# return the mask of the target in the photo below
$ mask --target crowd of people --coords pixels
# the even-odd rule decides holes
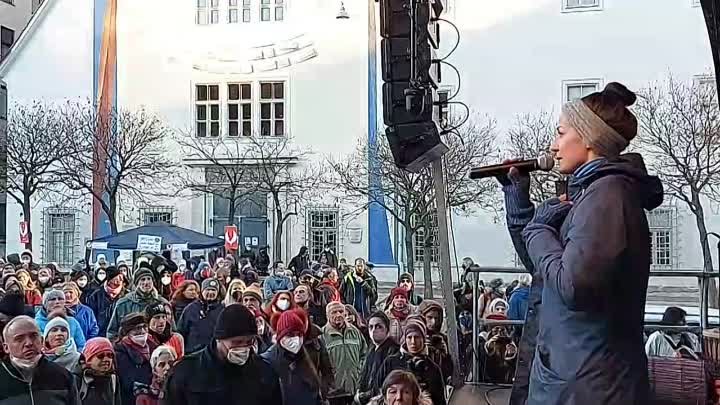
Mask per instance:
[[[2,347],[0,354],[0,403],[58,405],[190,405],[212,403],[237,404],[350,405],[446,405],[448,387],[455,369],[443,325],[446,315],[442,303],[418,296],[412,274],[402,274],[387,297],[378,298],[378,283],[371,264],[360,258],[349,264],[327,248],[318,262],[310,261],[306,247],[286,266],[280,261],[267,265],[267,258],[246,255],[217,257],[172,260],[170,253],[142,255],[131,264],[120,261],[113,263],[100,254],[92,266],[80,262],[66,275],[54,265],[35,263],[32,251],[6,257],[3,263],[0,308]],[[487,303],[497,312],[500,305],[492,301]]]

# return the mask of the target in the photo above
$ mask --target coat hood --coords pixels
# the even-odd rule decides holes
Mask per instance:
[[[611,175],[619,175],[624,176],[632,181],[637,192],[635,195],[642,200],[642,206],[647,210],[651,210],[661,205],[663,201],[664,191],[661,181],[658,177],[649,175],[643,159],[641,155],[636,153],[629,153],[621,155],[615,159],[609,160],[590,173],[586,175],[578,177],[572,176],[569,185],[569,189],[571,194],[574,187],[586,188],[595,181],[601,178]]]

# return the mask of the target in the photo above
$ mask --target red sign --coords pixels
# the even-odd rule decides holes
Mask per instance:
[[[30,242],[29,231],[29,226],[28,222],[24,221],[19,222],[20,239],[20,243],[25,244],[29,243]]]
[[[224,235],[225,239],[225,249],[230,251],[234,251],[238,250],[239,246],[239,241],[238,230],[237,226],[234,225],[230,226],[226,226]]]

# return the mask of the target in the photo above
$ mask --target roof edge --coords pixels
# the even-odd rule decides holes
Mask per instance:
[[[57,1],[55,0],[45,0],[35,12],[26,26],[23,30],[20,35],[11,48],[10,52],[6,58],[0,63],[0,78],[4,77],[7,72],[17,57],[19,52],[21,52],[26,43],[39,26],[41,22],[49,11]]]

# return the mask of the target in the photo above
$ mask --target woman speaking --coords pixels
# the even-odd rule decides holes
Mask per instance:
[[[637,134],[637,120],[627,107],[635,103],[636,95],[619,83],[610,83],[604,90],[568,103],[563,108],[552,149],[561,173],[570,175],[567,195],[541,202],[534,211],[529,201],[527,177],[514,168],[503,182],[509,220],[514,213],[528,218],[522,232],[526,252],[518,252],[521,257],[526,253],[535,277],[542,279],[542,293],[536,349],[531,368],[527,405],[645,405],[648,397],[647,361],[643,347],[643,322],[650,263],[650,235],[645,212],[662,204],[663,189],[659,179],[648,175],[641,157],[636,154],[621,154]]]

